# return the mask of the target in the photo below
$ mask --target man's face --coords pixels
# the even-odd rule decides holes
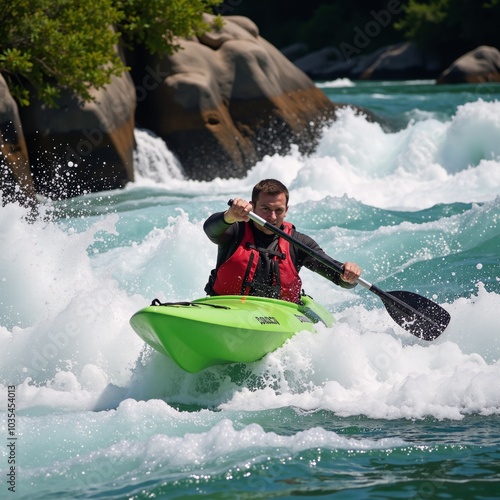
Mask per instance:
[[[280,228],[285,218],[288,208],[286,202],[286,196],[284,193],[276,195],[271,195],[261,192],[253,209],[253,212],[265,220],[270,224]],[[256,224],[257,228],[267,234],[273,234],[273,232],[260,225]]]

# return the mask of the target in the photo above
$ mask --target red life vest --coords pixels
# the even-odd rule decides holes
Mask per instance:
[[[252,291],[254,278],[260,259],[259,251],[256,247],[253,233],[249,223],[247,222],[242,240],[232,255],[219,268],[213,286],[214,292],[219,295],[250,295]],[[279,237],[277,251],[266,251],[271,255],[270,260],[277,269],[273,276],[272,286],[279,288],[279,299],[299,303],[302,282],[290,256],[290,243]],[[283,229],[287,234],[291,234],[292,224],[284,221]]]

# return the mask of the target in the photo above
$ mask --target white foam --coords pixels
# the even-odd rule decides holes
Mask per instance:
[[[126,396],[171,398],[227,408],[270,408],[290,404],[304,409],[325,408],[344,414],[362,413],[380,418],[433,416],[456,418],[465,413],[499,411],[498,395],[491,378],[498,375],[499,344],[495,313],[500,296],[484,288],[446,305],[454,319],[443,338],[427,347],[398,331],[383,308],[371,310],[355,292],[340,291],[315,275],[303,275],[308,292],[336,310],[340,323],[313,336],[301,334],[256,365],[248,368],[250,380],[273,380],[275,385],[246,392],[232,376],[231,369],[216,367],[200,375],[185,374],[169,360],[148,350],[127,324],[131,314],[157,297],[163,300],[186,300],[201,295],[210,269],[215,265],[216,250],[203,235],[201,218],[217,206],[222,210],[226,196],[238,194],[249,196],[252,186],[263,177],[278,177],[290,186],[292,211],[302,202],[312,205],[321,199],[321,210],[362,209],[361,201],[369,207],[425,208],[437,203],[484,201],[465,213],[426,223],[383,226],[372,231],[355,231],[331,225],[315,232],[327,252],[365,263],[372,281],[386,279],[414,264],[457,256],[497,237],[500,172],[499,149],[487,130],[489,126],[498,136],[498,104],[479,101],[460,108],[448,123],[427,119],[409,124],[402,132],[390,133],[347,110],[325,131],[317,152],[305,159],[294,146],[287,156],[267,156],[250,170],[245,179],[217,179],[211,182],[188,181],[166,169],[154,188],[194,198],[139,240],[126,231],[135,223],[137,214],[128,212],[51,222],[26,223],[24,210],[12,204],[0,209],[2,248],[0,259],[0,296],[2,307],[0,350],[6,354],[0,372],[2,385],[19,385],[19,406],[25,409],[40,406],[73,409],[112,407]],[[467,141],[469,168],[461,168],[449,154],[463,139]],[[145,173],[125,191],[125,196],[151,181]],[[491,264],[481,262],[476,281],[492,269]],[[394,254],[394,243],[405,244],[405,252]],[[485,132],[481,135],[467,132],[476,124]],[[374,360],[388,356],[387,365],[377,365]],[[433,388],[433,393],[420,394],[424,385]],[[483,148],[477,157],[475,146]]]
[[[316,83],[317,88],[335,88],[350,87],[354,87],[355,83],[351,80],[348,78],[339,78],[334,80]]]
[[[324,408],[342,415],[364,414],[374,418],[421,418],[429,414],[439,418],[458,418],[467,413],[499,412],[499,394],[493,379],[499,375],[500,342],[495,311],[500,305],[500,296],[479,284],[476,293],[444,305],[452,314],[452,323],[439,340],[427,345],[396,326],[383,307],[371,310],[364,305],[348,305],[362,293],[342,291],[312,273],[303,276],[307,291],[335,310],[339,323],[314,335],[302,333],[258,363],[241,368],[215,367],[199,374],[186,374],[170,360],[148,349],[127,324],[131,314],[158,296],[163,300],[187,300],[200,295],[215,260],[216,249],[207,243],[199,221],[192,222],[183,209],[167,219],[163,228],[153,228],[141,242],[132,244],[116,230],[120,215],[112,214],[89,220],[86,229],[75,230],[70,220],[60,224],[37,222],[28,225],[18,207],[6,206],[0,223],[15,248],[23,247],[23,253],[5,252],[0,259],[3,301],[9,305],[0,328],[0,350],[6,354],[0,370],[2,385],[18,385],[18,408],[31,409],[38,407],[78,410],[115,407],[124,397],[158,398],[231,410],[276,408],[289,405],[308,410]],[[494,238],[499,199],[446,219],[420,224],[405,223],[358,234],[332,227],[320,232],[326,251],[366,258],[364,247],[374,248],[379,264],[370,274],[380,280],[415,263],[458,253]],[[109,237],[124,239],[97,253],[89,252],[89,247]],[[404,240],[409,256],[395,261],[391,243]],[[478,276],[492,267],[475,268]],[[331,198],[334,207],[342,201]]]
[[[500,295],[486,292],[480,285],[478,296],[460,300],[446,307],[451,313],[453,319],[445,333],[432,344],[417,340],[393,324],[385,311],[379,310],[369,312],[358,307],[345,310],[333,329],[324,329],[314,336],[306,333],[299,334],[278,351],[267,356],[256,373],[269,382],[264,389],[241,388],[228,402],[221,405],[224,410],[258,410],[291,406],[310,411],[324,409],[343,416],[364,414],[371,418],[422,418],[431,415],[437,418],[459,419],[468,414],[500,414],[500,388],[495,381],[500,375],[500,337],[492,338],[491,333],[495,328],[494,308],[500,307]],[[477,325],[478,316],[484,319]]]
[[[400,132],[387,132],[379,124],[370,122],[363,116],[357,115],[351,107],[341,110],[336,121],[324,129],[316,153],[304,158],[295,145],[287,155],[267,156],[252,168],[244,179],[218,179],[208,182],[182,180],[177,173],[169,174],[167,169],[160,179],[151,173],[156,186],[162,186],[167,193],[178,192],[196,195],[217,193],[250,197],[252,186],[262,178],[276,177],[288,185],[292,193],[291,203],[322,199],[327,196],[349,196],[372,206],[389,209],[413,210],[427,208],[439,203],[468,202],[482,202],[494,199],[500,192],[500,147],[496,139],[500,135],[499,110],[500,103],[478,100],[459,107],[455,115],[445,122],[423,115],[420,120],[411,122]],[[137,135],[138,143],[147,148],[145,132]],[[137,181],[137,185],[149,184],[142,172]]]

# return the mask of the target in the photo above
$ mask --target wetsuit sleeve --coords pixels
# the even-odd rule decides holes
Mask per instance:
[[[322,263],[302,250],[295,248],[294,251],[295,255],[294,259],[296,267],[299,271],[302,266],[314,272],[315,272],[339,286],[346,289],[354,288],[357,284],[351,284],[342,280],[337,272]],[[340,266],[344,264],[336,260],[327,255],[315,240],[304,234],[295,231],[292,236],[308,247],[316,253],[319,254],[327,260]]]
[[[240,225],[245,223],[239,223],[229,224],[224,221],[224,212],[220,212],[211,215],[204,223],[203,228],[210,241],[218,245],[217,260],[216,268],[218,268],[221,264],[227,260],[237,247],[240,233]]]
[[[224,221],[224,212],[219,212],[211,215],[204,223],[203,228],[210,241],[218,245],[224,245],[233,241],[237,234],[238,230],[238,224],[229,224]]]

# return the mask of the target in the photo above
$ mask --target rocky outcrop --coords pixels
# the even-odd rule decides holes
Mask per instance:
[[[82,103],[72,94],[64,94],[58,102],[59,106],[56,110],[48,108],[41,102],[34,100],[28,108],[21,108],[20,113],[30,157],[32,175],[37,193],[53,199],[62,199],[91,192],[120,188],[134,178],[133,170],[135,91],[131,76],[127,73],[119,77],[113,77],[111,83],[103,89],[93,91],[94,102]]]
[[[255,162],[269,154],[286,152],[292,144],[297,144],[303,153],[313,152],[324,121],[333,119],[337,108],[312,81],[345,77],[353,79],[391,79],[436,78],[442,70],[441,61],[411,44],[401,43],[368,53],[353,49],[349,52],[334,47],[303,56],[305,46],[297,45],[284,52],[293,62],[260,36],[257,26],[246,17],[227,16],[221,29],[214,29],[197,38],[178,40],[181,50],[170,56],[160,57],[147,56],[136,47],[128,57],[132,72],[113,79],[108,87],[94,92],[95,102],[82,104],[74,95],[66,94],[60,99],[58,109],[49,109],[35,99],[28,108],[18,109],[4,81],[0,76],[0,155],[3,174],[0,186],[3,202],[16,198],[28,204],[37,193],[52,198],[65,198],[92,192],[120,188],[133,179],[134,130],[136,126],[147,128],[164,139],[170,149],[179,159],[188,178],[202,180],[243,176]],[[439,83],[476,83],[500,81],[500,53],[496,48],[482,46],[460,58],[437,78]]]
[[[473,83],[500,82],[500,52],[497,48],[489,46],[480,46],[475,49],[467,53],[459,58],[438,77],[437,83],[441,84],[458,83]]]
[[[87,193],[119,188],[134,179],[133,165],[134,133],[135,126],[147,128],[165,140],[169,148],[179,158],[187,178],[210,181],[215,178],[243,177],[256,161],[269,154],[284,153],[295,143],[303,153],[313,152],[324,121],[333,119],[337,108],[306,74],[289,61],[283,54],[261,37],[255,24],[246,17],[231,16],[225,18],[222,29],[215,29],[197,38],[178,40],[181,50],[170,56],[160,57],[146,56],[136,46],[127,61],[133,71],[119,78],[114,77],[108,87],[93,92],[94,102],[81,103],[76,96],[66,93],[58,100],[58,109],[52,109],[33,98],[31,105],[5,121],[13,124],[15,140],[7,139],[7,128],[2,129],[2,152],[10,150],[6,168],[15,185],[52,199],[62,199]],[[0,90],[1,98],[12,106],[12,99],[5,85]],[[22,140],[21,123],[26,143]],[[17,187],[12,187],[11,192],[15,195]]]
[[[30,205],[35,200],[35,192],[30,171],[30,166],[26,144],[22,129],[17,105],[11,95],[4,78],[0,75],[0,165],[1,175],[0,180],[1,200],[3,204],[17,200],[26,205]]]
[[[423,78],[434,78],[438,75],[442,68],[440,59],[436,56],[420,49],[413,43],[400,43],[381,48],[375,51],[349,57],[337,47],[327,47],[292,60],[294,64],[314,80],[330,80],[340,78],[348,78],[354,80],[366,79],[379,80],[397,80]]]
[[[256,25],[247,18],[235,16],[224,17],[224,27],[206,33],[198,39],[180,40],[181,50],[169,57],[148,59],[144,72],[134,68],[136,86],[143,89],[147,80],[150,84],[138,106],[137,123],[161,136],[178,157],[188,178],[202,180],[244,176],[249,168],[265,155],[286,151],[293,142],[304,152],[311,151],[314,147],[321,124],[334,116],[336,106],[314,85],[313,81],[294,65],[273,46],[260,37]],[[206,15],[208,22],[213,17]]]
[[[439,71],[441,67],[441,62],[437,57],[424,51],[414,43],[402,43],[388,47],[383,50],[379,51],[373,61],[362,70],[359,77],[361,79],[381,80],[402,79],[415,79],[435,76]]]

